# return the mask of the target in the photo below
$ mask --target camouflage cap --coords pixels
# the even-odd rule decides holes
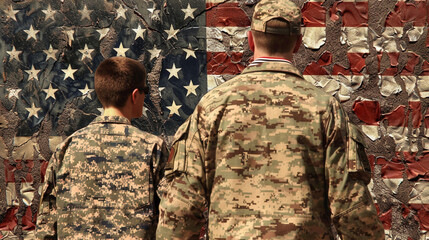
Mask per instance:
[[[262,0],[256,5],[252,19],[251,28],[253,30],[269,33],[285,35],[300,35],[301,17],[301,12],[299,8],[294,3],[289,0]],[[267,27],[267,22],[273,19],[277,19],[278,18],[286,20],[289,24],[289,28],[281,28]]]

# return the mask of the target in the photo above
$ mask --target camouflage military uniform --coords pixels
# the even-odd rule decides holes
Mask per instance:
[[[343,239],[384,239],[384,232],[366,185],[369,181],[371,173],[364,150],[362,134],[354,125],[349,124],[346,114],[338,102],[331,96],[304,80],[298,70],[291,64],[284,61],[264,62],[255,61],[238,76],[214,89],[203,97],[194,112],[176,133],[173,148],[166,166],[166,177],[162,180],[159,190],[161,199],[160,208],[160,219],[157,231],[157,239],[177,239],[197,238],[201,228],[205,223],[203,212],[208,206],[208,239],[332,239],[331,221]]]
[[[150,239],[154,237],[158,215],[157,211],[159,200],[155,193],[157,184],[162,176],[167,154],[164,142],[158,137],[141,131],[130,125],[130,121],[123,117],[99,116],[90,125],[74,133],[58,146],[50,161],[46,172],[37,222],[36,236],[41,239],[50,238],[57,234],[57,239]]]

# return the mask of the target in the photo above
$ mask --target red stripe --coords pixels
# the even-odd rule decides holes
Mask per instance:
[[[381,110],[379,102],[375,101],[363,100],[356,100],[352,107],[353,111],[359,119],[369,125],[378,125],[380,121],[387,120],[388,122],[388,126],[397,127],[407,127],[410,114],[411,114],[412,127],[416,129],[420,128],[423,118],[421,108],[422,105],[420,101],[408,101],[409,106],[402,105],[396,106],[398,107],[391,112],[386,114],[381,115]],[[427,113],[424,120],[426,127],[429,127],[429,116]]]
[[[409,204],[410,209],[411,209],[417,212],[417,217],[420,224],[420,230],[424,230],[425,231],[429,230],[429,204]]]
[[[18,220],[17,219],[16,215],[18,211],[18,207],[11,207],[13,208],[9,208],[6,213],[5,216],[0,224],[0,230],[5,231],[13,231],[17,225]]]
[[[41,162],[41,182],[43,183],[45,180],[45,176],[48,164],[49,164],[49,161],[43,160]]]
[[[396,109],[391,112],[387,114],[385,114],[384,119],[387,119],[388,123],[389,126],[398,127],[406,127],[408,124],[408,119],[405,118],[406,114],[405,112],[406,106],[404,105],[399,105]]]
[[[419,75],[425,76],[429,76],[429,62],[425,61],[424,61],[422,66],[422,70],[423,72]],[[429,39],[429,34],[428,36],[428,41]]]
[[[224,52],[207,52],[207,75],[235,75],[239,74],[243,71],[246,66],[241,62],[243,53],[235,52],[228,53]]]
[[[389,179],[396,178],[402,179],[404,177],[403,174],[405,171],[407,179],[415,181],[416,180],[425,181],[429,180],[429,151],[420,156],[417,156],[417,152],[396,152],[394,158],[387,160],[383,157],[377,157],[373,155],[368,156],[372,169],[376,165],[381,166],[381,177],[385,179]]]
[[[346,53],[350,63],[350,69],[343,68],[345,67],[339,65],[335,65],[332,71],[331,75],[362,75],[363,70],[366,65],[365,61],[368,54],[364,53]],[[331,65],[332,59],[332,55],[328,52],[324,52],[317,62],[313,62],[308,65],[304,70],[303,75],[330,75],[328,71],[323,66]]]
[[[412,118],[412,122],[413,128],[418,128],[421,126],[422,120],[421,103],[420,101],[409,101],[409,104],[411,112]]]
[[[33,215],[31,208],[31,206],[28,206],[26,209],[25,215],[22,218],[22,229],[25,230],[30,231],[35,230],[35,226],[37,217],[37,214],[35,214]]]
[[[378,125],[378,124],[381,119],[381,110],[379,102],[375,101],[370,101],[356,100],[353,105],[352,107],[353,111],[359,119],[369,125]]]
[[[339,19],[338,13],[342,16],[343,27],[368,27],[368,1],[362,2],[346,2],[336,1],[334,5],[331,8],[331,18],[334,22]]]
[[[307,2],[302,9],[302,16],[303,22],[305,27],[325,27],[326,25],[326,9],[322,6],[322,2]]]
[[[402,204],[402,214],[405,219],[408,216],[411,211],[409,210],[413,210],[415,211],[417,216],[417,220],[419,221],[420,230],[425,231],[429,230],[429,204]],[[375,203],[375,206],[377,210],[378,214],[379,217],[383,224],[384,228],[384,229],[388,230],[391,229],[392,225],[392,208],[384,212],[381,212],[379,204]]]
[[[405,23],[412,22],[413,26],[417,26],[421,27],[426,26],[427,21],[428,17],[428,8],[426,5],[426,1],[416,1],[413,3],[402,1],[398,1],[396,5],[394,10],[388,15],[386,19],[385,26],[390,27],[403,27]]]
[[[206,9],[211,9],[208,11],[206,11],[206,26],[209,27],[248,27],[251,23],[249,18],[243,10],[239,7],[239,3],[207,3],[206,5]]]
[[[377,210],[378,216],[381,221],[383,225],[384,229],[388,230],[391,229],[392,214],[392,210],[391,208],[385,212],[381,212],[379,205],[376,203],[375,202],[375,206]]]
[[[380,53],[377,55],[378,61],[378,68],[379,73],[381,70],[380,68],[382,60],[383,54],[387,54],[390,60],[390,63],[391,67],[384,69],[381,75],[386,76],[393,76],[397,75],[398,71],[399,60],[400,54],[399,52],[393,52],[391,53]],[[413,53],[409,52],[411,53],[408,53],[407,63],[404,67],[400,73],[400,75],[415,75],[414,72],[415,67],[416,67],[420,60],[420,58],[417,54]],[[429,76],[429,65],[427,65],[426,74],[428,74]],[[423,74],[421,75],[425,75],[425,65],[423,65]]]
[[[9,160],[5,159],[4,161],[5,171],[5,177],[6,183],[13,182],[15,182],[15,179],[14,172],[16,168],[13,166],[9,164]]]

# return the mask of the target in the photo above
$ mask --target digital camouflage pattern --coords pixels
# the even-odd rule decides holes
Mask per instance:
[[[74,133],[58,146],[49,163],[45,176],[37,222],[36,236],[40,239],[49,239],[57,234],[57,239],[133,239],[137,238],[150,239],[154,238],[158,215],[157,211],[159,202],[155,187],[163,175],[167,154],[166,147],[162,139],[158,137],[142,131],[131,125],[129,120],[123,117],[99,116],[90,125]]]
[[[262,32],[277,34],[288,35],[300,35],[301,17],[301,10],[292,2],[288,0],[261,0],[255,7],[254,13],[252,18],[251,29]],[[289,22],[289,28],[285,29],[279,28],[273,28],[267,27],[266,23],[271,20],[276,18],[282,18]]]
[[[161,198],[159,224],[157,230],[157,239],[196,239],[205,222],[204,211],[208,207],[208,235],[210,239],[332,239],[331,222],[343,240],[352,239],[384,239],[384,231],[367,188],[371,173],[364,150],[362,135],[354,125],[349,124],[346,114],[337,100],[305,80],[294,66],[286,62],[267,62],[259,63],[255,61],[238,76],[214,89],[204,96],[191,116],[178,130],[166,169],[166,177],[162,180],[158,191]]]

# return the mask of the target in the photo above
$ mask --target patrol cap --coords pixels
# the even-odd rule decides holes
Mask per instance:
[[[301,17],[301,11],[294,3],[289,0],[261,0],[255,7],[252,19],[251,28],[253,30],[268,33],[284,35],[300,35]],[[283,28],[267,27],[267,22],[273,19],[278,19],[276,18],[284,19],[289,23],[289,27]]]

